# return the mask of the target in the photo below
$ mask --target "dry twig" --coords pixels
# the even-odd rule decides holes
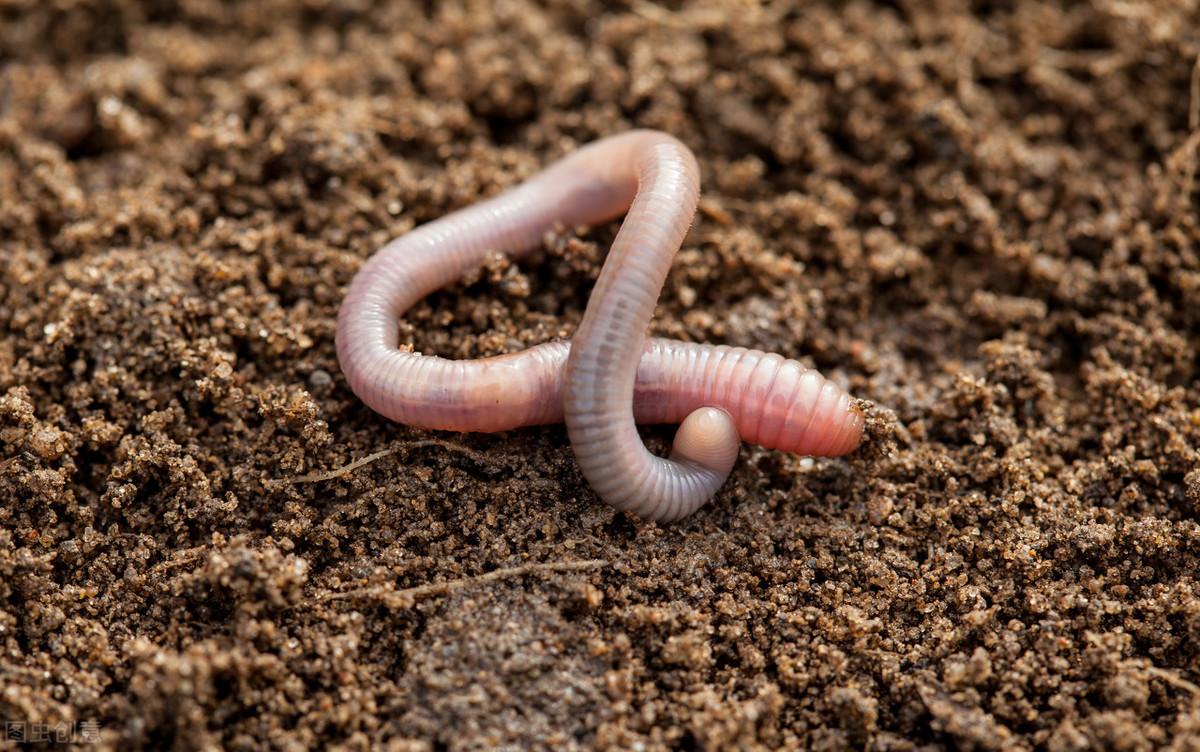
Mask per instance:
[[[390,608],[401,609],[411,608],[418,599],[440,595],[444,595],[476,585],[532,574],[542,574],[552,572],[572,572],[603,568],[610,563],[605,560],[594,559],[568,562],[554,562],[534,563],[496,570],[477,576],[431,583],[395,591],[379,586],[326,594],[320,598],[321,601],[340,600],[362,597],[376,599]]]
[[[404,442],[390,448],[376,452],[332,470],[307,474],[291,478],[268,479],[265,483],[270,487],[284,487],[292,485],[320,482],[345,476],[357,469],[404,449],[413,449],[431,447],[439,447],[465,456],[480,464],[492,464],[486,456],[461,444],[439,439],[428,439],[416,441]]]

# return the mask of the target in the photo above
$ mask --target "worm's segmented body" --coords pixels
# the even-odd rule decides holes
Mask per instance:
[[[365,263],[351,285],[338,315],[338,359],[350,387],[370,408],[395,421],[424,428],[465,431],[495,431],[565,420],[584,475],[608,503],[657,520],[677,519],[699,508],[720,487],[736,458],[739,439],[803,455],[836,456],[852,450],[860,439],[863,420],[843,390],[799,363],[759,351],[645,338],[644,334],[666,274],[692,218],[698,194],[698,171],[690,151],[671,136],[651,131],[634,131],[591,143],[510,191],[425,225],[389,243]],[[629,211],[611,250],[573,344],[555,341],[508,355],[459,362],[398,349],[398,318],[422,297],[457,280],[498,250],[516,258],[539,246],[546,232],[557,226],[595,225]],[[634,422],[681,422],[670,461],[652,456],[641,444]]]

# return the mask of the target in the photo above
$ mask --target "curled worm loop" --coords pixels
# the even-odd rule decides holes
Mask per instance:
[[[861,436],[863,420],[844,391],[800,363],[760,351],[644,338],[644,332],[672,258],[687,231],[697,199],[698,179],[694,160],[685,146],[664,133],[632,131],[585,146],[514,189],[422,226],[389,243],[365,263],[350,286],[337,318],[338,359],[351,389],[371,408],[394,421],[425,428],[464,431],[495,431],[565,420],[585,476],[608,503],[663,521],[684,516],[713,495],[736,458],[738,439],[801,454],[836,456],[853,450]],[[609,221],[630,210],[603,270],[574,343],[551,342],[508,355],[458,362],[403,350],[398,345],[398,317],[425,295],[456,281],[495,251],[517,257],[539,246],[548,230]],[[634,421],[645,423],[680,423],[671,464],[650,456],[637,436]]]
[[[630,152],[614,164],[620,170],[611,181],[635,195],[590,298],[568,358],[564,394],[564,416],[571,442],[584,476],[603,499],[615,507],[656,519],[669,520],[688,515],[714,495],[733,467],[741,443],[734,420],[726,411],[706,405],[689,414],[678,431],[671,459],[658,458],[646,450],[638,435],[633,412],[634,387],[647,327],[673,259],[689,229],[699,197],[699,169],[691,152],[673,137],[656,133],[638,133],[629,138]]]

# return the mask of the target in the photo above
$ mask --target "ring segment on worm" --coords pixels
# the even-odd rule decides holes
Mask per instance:
[[[638,129],[593,142],[504,193],[424,225],[388,243],[365,263],[352,282],[339,312],[336,339],[339,362],[351,389],[372,409],[395,422],[430,429],[489,432],[564,421],[583,475],[604,502],[646,518],[667,522],[687,516],[712,498],[731,471],[742,441],[804,455],[839,456],[855,449],[865,422],[848,394],[817,372],[783,356],[737,347],[717,346],[646,337],[645,332],[674,257],[689,229],[699,197],[699,170],[692,152],[672,135]],[[496,251],[517,258],[541,246],[547,231],[611,221],[624,213],[624,218],[573,340],[544,343],[513,354],[459,361],[402,350],[398,344],[399,317],[422,297],[457,281]],[[669,460],[650,454],[637,434],[636,423],[680,423]]]

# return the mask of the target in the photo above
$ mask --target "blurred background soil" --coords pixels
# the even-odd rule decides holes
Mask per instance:
[[[1196,170],[1200,133],[1200,5],[1194,0],[609,3],[596,0],[377,3],[364,0],[0,0],[0,719],[100,722],[103,747],[468,749],[487,746],[576,748],[1185,749],[1200,748],[1200,387],[1200,268]],[[813,461],[749,447],[718,498],[689,520],[664,527],[612,512],[581,480],[561,426],[492,435],[435,435],[388,423],[362,406],[341,380],[332,337],[340,295],[362,261],[389,238],[522,180],[581,143],[635,126],[669,130],[697,151],[705,178],[703,205],[662,297],[654,334],[758,347],[801,359],[873,403],[869,444],[849,459]],[[477,358],[572,334],[616,225],[554,238],[532,263],[496,262],[408,314],[402,338],[424,352]],[[379,451],[386,455],[335,477],[318,476]],[[666,450],[671,428],[644,431],[655,451]]]

